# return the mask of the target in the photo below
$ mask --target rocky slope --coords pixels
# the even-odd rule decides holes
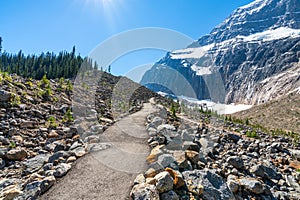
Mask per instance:
[[[147,89],[127,79],[127,86],[132,85],[138,88],[130,98],[131,106],[121,110],[111,109],[110,104],[112,90],[121,77],[115,77],[109,74],[105,73],[97,86],[96,97],[96,105],[90,109],[86,116],[74,119],[72,115],[72,101],[73,87],[71,81],[61,79],[59,80],[49,80],[45,78],[41,80],[26,79],[15,75],[9,75],[5,73],[0,73],[0,199],[35,199],[41,194],[47,191],[58,179],[66,174],[71,168],[74,162],[79,158],[85,155],[99,140],[99,135],[118,119],[112,114],[115,110],[120,114],[134,112],[140,109],[142,102],[147,101],[150,97],[158,95]],[[93,85],[86,84],[82,86],[81,90],[85,90]]]
[[[296,0],[257,0],[250,4],[236,10],[221,24],[212,30],[210,34],[203,37],[186,48],[186,49],[174,51],[169,53],[152,67],[143,77],[141,84],[146,85],[149,83],[158,83],[165,86],[174,85],[179,87],[179,91],[175,95],[187,95],[185,90],[180,88],[182,81],[178,76],[169,80],[167,78],[171,76],[169,71],[166,68],[174,69],[181,74],[184,78],[192,87],[198,99],[212,99],[216,102],[256,104],[260,104],[279,97],[299,87],[300,83],[299,75],[300,35],[300,3]]]
[[[131,197],[135,200],[141,199],[170,200],[187,199],[185,200],[211,199],[299,199],[300,193],[300,176],[299,172],[300,162],[299,152],[300,146],[294,143],[288,138],[276,137],[271,136],[260,130],[255,130],[245,125],[226,122],[222,120],[205,114],[201,114],[198,119],[201,123],[190,120],[181,115],[181,121],[177,121],[170,123],[170,116],[165,108],[160,107],[160,112],[147,116],[147,128],[150,138],[148,141],[151,148],[151,152],[147,159],[149,166],[148,170],[136,177],[133,188],[131,192]],[[247,134],[255,131],[255,135]]]

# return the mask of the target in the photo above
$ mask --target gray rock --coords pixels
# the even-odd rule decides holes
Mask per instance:
[[[0,146],[0,158],[5,158],[6,155],[9,150],[9,148],[1,148]]]
[[[49,159],[49,155],[43,154],[39,154],[41,155],[38,155],[24,162],[23,163],[25,167],[24,173],[27,174],[33,173],[37,171],[42,168],[45,162]]]
[[[297,150],[294,149],[290,150],[290,151],[292,155],[295,159],[300,160],[300,150]]]
[[[259,181],[255,179],[249,178],[244,178],[240,179],[240,184],[245,187],[245,189],[249,190],[249,191],[254,193],[257,194],[262,194],[264,192],[264,188],[263,184]]]
[[[189,191],[193,193],[193,194],[200,195],[205,199],[212,199],[216,200],[220,199],[225,200],[231,199],[234,200],[235,198],[233,194],[229,189],[223,179],[212,170],[205,169],[205,170],[186,171],[182,173],[184,177],[186,184],[188,187]]]
[[[54,176],[49,176],[40,181],[35,181],[31,183],[27,184],[24,190],[24,192],[21,196],[17,198],[17,200],[28,199],[37,199],[39,195],[43,194],[45,192],[52,187],[56,180]]]
[[[60,164],[56,166],[55,165],[55,169],[54,176],[59,178],[65,175],[66,175],[67,172],[71,169],[71,165],[70,164],[62,163]]]
[[[71,151],[71,154],[76,156],[78,158],[84,156],[87,152],[85,148],[81,146],[81,147],[76,148]]]
[[[300,186],[295,179],[294,176],[290,175],[286,175],[285,178],[287,184],[291,187],[292,187],[299,192],[300,192]]]
[[[179,198],[177,194],[172,190],[170,190],[170,191],[162,193],[160,196],[160,200],[179,200]]]
[[[163,119],[159,117],[154,117],[151,123],[152,124],[153,124],[155,128],[156,128],[163,123]]]
[[[142,184],[135,185],[132,190],[130,194],[133,200],[160,200],[159,198],[159,194],[157,189],[156,189],[154,185],[151,185],[146,183],[142,183]]]
[[[167,172],[166,171],[162,172],[156,175],[156,176],[153,178],[157,180],[155,185],[157,189],[159,192],[160,193],[161,193],[172,190],[173,188],[173,180],[172,176]]]
[[[3,136],[0,136],[0,143],[2,143],[4,145],[9,145],[9,143],[10,143],[8,139]]]
[[[253,166],[250,170],[250,172],[255,174],[255,175],[263,178],[274,179],[278,180],[282,178],[282,175],[276,172],[275,169],[274,169],[270,167],[265,166],[265,165],[260,164],[258,165]]]
[[[240,157],[236,156],[232,156],[227,159],[227,163],[238,169],[240,169],[244,167],[244,163],[242,159]]]
[[[171,155],[167,154],[162,154],[164,155],[160,155],[158,158],[157,163],[158,163],[165,168],[168,167],[175,168],[173,169],[178,169],[177,163],[175,158]]]
[[[59,151],[55,153],[51,156],[49,158],[48,162],[53,163],[54,161],[59,159],[60,158],[66,158],[70,156],[70,154],[68,152],[64,151]]]

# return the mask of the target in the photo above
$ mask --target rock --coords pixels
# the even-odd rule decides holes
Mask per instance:
[[[173,154],[176,161],[178,165],[179,169],[183,170],[186,169],[190,169],[189,161],[186,159],[185,152],[181,151],[175,151],[177,152],[173,152],[175,153]]]
[[[84,156],[87,152],[85,148],[81,146],[81,147],[76,148],[71,151],[71,154],[75,155],[77,158]]]
[[[56,166],[55,165],[55,169],[54,176],[59,178],[63,176],[71,169],[71,165],[70,164],[62,163],[60,164]]]
[[[2,143],[4,145],[9,145],[10,143],[8,139],[3,136],[0,136],[0,143]]]
[[[57,141],[53,142],[54,146],[55,144],[54,151],[55,152],[61,151],[66,149],[66,144],[62,141]]]
[[[201,147],[197,144],[191,141],[184,141],[182,145],[182,149],[185,150],[190,150],[194,151],[199,152],[200,148]]]
[[[282,178],[282,176],[276,172],[273,168],[265,166],[265,165],[260,164],[258,165],[253,166],[250,170],[250,172],[255,174],[257,176],[264,178],[273,179],[278,180]]]
[[[295,160],[296,161],[291,161],[289,165],[291,167],[297,170],[298,169],[300,169],[300,162]]]
[[[139,174],[139,176],[138,174],[134,181],[134,184],[139,184],[147,182],[146,181],[146,179],[143,174]]]
[[[183,143],[182,139],[180,135],[177,135],[177,136],[171,139],[169,139],[169,141],[167,145],[166,146],[167,149],[170,150],[181,150],[182,148],[182,143]]]
[[[162,172],[158,174],[154,177],[157,181],[155,187],[156,185],[156,187],[160,194],[161,193],[174,189],[173,188],[173,179],[172,177],[168,172],[164,171],[165,172]]]
[[[161,165],[161,167],[156,169],[154,168],[150,168],[145,172],[144,176],[147,178],[153,177],[162,171],[163,171],[163,167]]]
[[[54,130],[52,130],[48,133],[47,137],[50,138],[59,138],[59,134]]]
[[[150,164],[156,161],[157,161],[158,157],[163,154],[162,147],[163,149],[164,145],[159,145],[152,149],[150,154],[147,158],[148,165],[149,164]]]
[[[43,194],[45,192],[52,187],[56,180],[54,176],[49,176],[40,181],[35,181],[30,183],[26,185],[24,192],[24,194],[18,199],[37,199],[39,195]]]
[[[295,179],[294,176],[290,175],[286,175],[285,178],[286,182],[289,186],[294,188],[295,189],[299,192],[300,192],[300,186]]]
[[[200,195],[205,199],[221,199],[226,200],[230,199],[234,200],[235,198],[234,196],[227,186],[227,185],[224,181],[219,175],[215,174],[213,170],[212,170],[205,169],[203,170],[186,171],[182,173],[189,191],[190,192],[198,196]]]
[[[237,143],[241,138],[241,137],[235,134],[230,133],[226,135],[228,136],[228,138],[234,142]]]
[[[27,151],[23,150],[25,149],[19,148],[15,148],[17,149],[11,149],[11,150],[7,152],[6,157],[10,160],[24,160],[27,156],[28,155]]]
[[[25,167],[24,173],[27,174],[33,173],[37,171],[42,168],[45,162],[49,159],[49,155],[43,154],[39,154],[41,155],[38,155],[24,162],[23,163]]]
[[[230,165],[231,165],[236,168],[239,169],[243,168],[244,167],[244,163],[242,159],[240,157],[236,156],[232,156],[228,158],[226,162]]]
[[[160,200],[158,191],[155,187],[155,186],[145,183],[140,184],[136,185],[135,185],[132,190],[130,194],[133,200]]]
[[[4,90],[0,90],[0,102],[9,102],[9,101],[11,97],[12,93],[8,92]]]
[[[199,154],[198,152],[189,150],[186,150],[185,152],[186,158],[192,162],[193,164],[197,164],[198,162],[199,160],[200,162]]]
[[[5,166],[6,165],[5,161],[1,158],[0,159],[0,170],[2,170]]]
[[[68,152],[64,151],[59,151],[55,153],[51,156],[50,156],[48,161],[49,163],[53,163],[54,161],[59,159],[60,158],[66,158],[70,156],[70,154]]]
[[[300,150],[297,150],[294,149],[290,150],[290,151],[293,157],[299,161],[300,161]]]
[[[175,158],[171,155],[167,154],[162,154],[164,155],[160,155],[158,158],[157,164],[158,163],[162,166],[164,167],[162,168],[170,167],[176,169],[178,168]]]
[[[35,128],[36,128],[38,124],[37,123],[36,121],[24,121],[20,124],[20,128],[24,129],[27,128],[32,128],[30,129]]]
[[[155,128],[156,128],[163,123],[163,119],[159,117],[154,117],[151,123],[152,124],[153,124]]]
[[[261,182],[255,179],[251,178],[243,178],[239,180],[240,184],[245,187],[245,189],[249,190],[249,191],[254,193],[257,194],[262,194],[264,191],[264,187]]]
[[[174,170],[171,168],[166,168],[165,171],[167,171],[172,177],[174,181],[173,182],[174,188],[176,189],[180,188],[185,185],[185,184],[182,174],[178,171]]]
[[[160,196],[160,200],[179,200],[179,198],[177,194],[172,190],[170,190],[170,191],[162,193]]]
[[[75,156],[71,156],[67,159],[66,163],[71,163],[75,161],[76,161],[76,157]]]
[[[233,180],[229,180],[228,182],[227,180],[227,184],[229,188],[233,193],[237,193],[239,191],[239,187],[240,187],[238,182]]]
[[[12,200],[21,195],[22,193],[22,192],[18,186],[16,185],[11,185],[7,187],[2,190],[0,194],[0,199],[3,200]]]

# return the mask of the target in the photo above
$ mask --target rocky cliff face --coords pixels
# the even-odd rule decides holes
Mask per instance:
[[[169,53],[155,65],[152,69],[145,73],[141,83],[146,84],[150,82],[158,82],[162,85],[166,85],[166,77],[171,76],[166,74],[162,68],[167,68],[174,69],[182,74],[186,81],[192,86],[197,98],[201,99],[205,99],[209,98],[213,100],[229,103],[236,102],[240,103],[257,104],[277,98],[299,87],[300,77],[299,59],[300,53],[300,2],[296,0],[257,0],[234,11],[231,16],[218,26],[212,30],[210,34],[203,37],[186,48],[186,49],[174,51]],[[172,85],[180,85],[175,77]],[[184,90],[176,94],[184,94]]]

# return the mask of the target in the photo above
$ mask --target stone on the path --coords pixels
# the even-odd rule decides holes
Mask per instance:
[[[154,185],[151,185],[146,183],[142,183],[142,184],[135,185],[132,190],[130,194],[133,200],[160,200],[158,191]]]

